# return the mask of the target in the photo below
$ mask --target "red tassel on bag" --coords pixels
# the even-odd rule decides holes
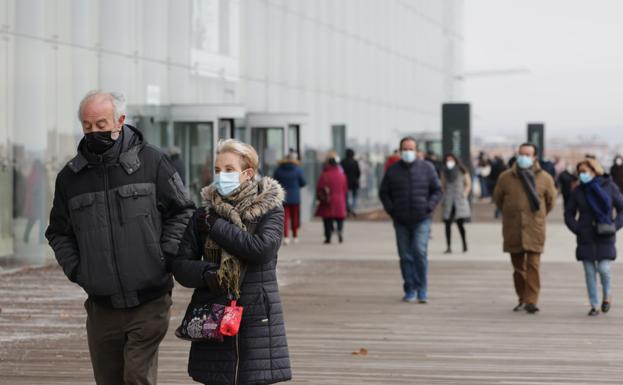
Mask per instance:
[[[232,300],[229,306],[225,306],[224,314],[220,326],[220,331],[222,335],[227,336],[233,336],[237,335],[239,330],[242,317],[243,309],[242,307],[236,305],[236,300]]]

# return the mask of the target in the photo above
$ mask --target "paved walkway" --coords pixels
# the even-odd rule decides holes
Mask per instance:
[[[509,311],[515,304],[509,259],[500,252],[500,229],[497,223],[469,224],[470,252],[445,255],[442,227],[435,224],[430,249],[430,304],[402,304],[400,276],[391,225],[383,222],[354,222],[346,224],[346,240],[344,244],[321,245],[321,223],[306,224],[300,244],[284,247],[280,255],[279,273],[295,380],[291,384],[338,385],[381,384],[621,384],[623,377],[623,311],[618,308],[616,298],[622,297],[620,268],[614,267],[614,308],[608,315],[590,318],[585,315],[588,309],[581,267],[573,258],[573,240],[561,224],[551,224],[546,252],[543,258],[541,312],[534,316]],[[93,384],[84,331],[83,295],[77,287],[67,282],[58,268],[53,267],[0,276],[0,384]],[[188,344],[175,338],[171,330],[161,347],[159,384],[192,384],[186,373]],[[190,292],[178,287],[175,292],[172,326],[177,324]],[[356,355],[363,347],[367,355]]]

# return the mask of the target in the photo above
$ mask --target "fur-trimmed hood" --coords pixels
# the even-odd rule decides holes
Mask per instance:
[[[271,210],[282,206],[285,196],[284,190],[278,182],[272,178],[268,177],[264,177],[257,181],[248,182],[242,185],[228,197],[221,197],[213,184],[205,187],[201,191],[201,196],[206,209],[213,209],[220,215],[224,217],[231,217],[223,211],[229,211],[233,207],[238,213],[242,222],[249,222],[257,220]],[[248,190],[252,193],[243,194]],[[254,187],[249,186],[248,183],[252,183]]]

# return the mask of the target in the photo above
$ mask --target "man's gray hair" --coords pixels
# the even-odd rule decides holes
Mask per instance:
[[[122,93],[114,92],[107,92],[98,90],[94,90],[88,92],[82,99],[79,105],[78,113],[78,117],[81,122],[82,119],[81,114],[84,106],[91,98],[95,96],[100,95],[107,97],[111,102],[113,106],[114,116],[115,121],[118,121],[121,116],[126,114],[126,99]]]

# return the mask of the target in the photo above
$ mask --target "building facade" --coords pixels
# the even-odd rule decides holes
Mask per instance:
[[[16,263],[39,264],[49,258],[49,250],[41,235],[47,223],[55,176],[75,151],[82,134],[76,111],[80,100],[89,89],[119,91],[126,95],[129,119],[143,130],[149,141],[165,148],[178,147],[185,164],[185,181],[196,199],[199,187],[210,182],[214,148],[218,138],[235,137],[252,143],[260,152],[263,174],[271,174],[278,160],[291,148],[300,154],[309,179],[315,179],[324,150],[354,147],[370,170],[362,182],[367,192],[373,196],[378,179],[373,170],[404,132],[440,131],[441,103],[457,99],[456,74],[460,72],[462,43],[461,28],[462,0],[71,0],[0,0],[0,266]],[[306,205],[311,207],[313,194],[306,193]]]

